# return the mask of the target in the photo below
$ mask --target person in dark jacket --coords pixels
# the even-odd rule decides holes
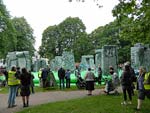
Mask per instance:
[[[68,68],[65,74],[66,84],[66,88],[70,88],[70,79],[71,81],[70,77],[71,73],[69,69]]]
[[[130,101],[127,103],[132,104],[132,100],[131,89],[132,80],[131,76],[130,69],[129,65],[125,65],[124,68],[124,70],[121,77],[121,82],[124,99],[124,102],[120,103],[126,105],[127,104],[126,100],[127,102],[127,94],[125,93],[128,93],[129,99]]]
[[[99,63],[98,70],[98,84],[101,84],[102,74],[102,70],[100,65]]]
[[[64,88],[63,89],[65,88],[64,81],[65,75],[65,71],[62,67],[58,70],[58,74],[60,85],[60,89]]]
[[[44,89],[46,86],[46,82],[48,75],[48,69],[46,68],[45,67],[42,71],[41,75],[43,86]]]
[[[31,77],[30,73],[27,72],[26,68],[22,68],[22,72],[20,77],[21,85],[21,90],[20,95],[22,96],[23,106],[24,107],[28,107],[29,105],[29,101],[30,91]]]

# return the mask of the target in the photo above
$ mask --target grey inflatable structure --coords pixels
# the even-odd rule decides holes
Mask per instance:
[[[94,58],[94,56],[92,55],[83,55],[81,59],[81,61],[80,66],[81,70],[86,70],[90,67],[92,70],[95,69]]]
[[[149,58],[150,54],[150,46],[148,45],[144,45],[140,43],[138,43],[133,46],[135,47],[131,47],[131,64],[134,69],[138,70],[140,66],[144,66],[148,72],[149,70],[150,72],[150,56]]]
[[[6,57],[6,64],[7,70],[10,70],[12,66],[14,66],[22,68],[24,67],[28,69],[26,70],[30,70],[31,68],[31,58],[28,51],[16,51],[14,52],[8,52],[7,56]]]
[[[62,56],[56,56],[54,60],[53,58],[50,62],[50,66],[51,70],[57,71],[60,67],[63,67],[64,69],[68,69],[73,71],[75,68],[75,63],[74,54],[73,53],[68,51],[64,51],[62,54]]]
[[[95,63],[96,61],[95,65],[97,70],[98,66],[99,65],[100,65],[102,69],[103,73],[103,75],[108,75],[109,73],[109,66],[113,66],[113,67],[117,73],[118,58],[118,54],[117,47],[116,45],[106,45],[101,49],[97,49],[95,52],[96,56],[95,54]]]

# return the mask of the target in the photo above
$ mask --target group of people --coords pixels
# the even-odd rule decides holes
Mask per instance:
[[[136,82],[136,88],[138,91],[137,107],[134,109],[138,111],[141,109],[143,100],[144,100],[146,95],[150,100],[150,72],[147,72],[145,67],[141,66],[140,68],[139,66],[139,73],[136,77],[134,70],[131,66],[130,62],[126,62],[124,65],[122,74],[120,78],[121,82],[122,89],[123,93],[124,100],[121,104],[125,105],[128,104],[132,104],[132,97],[134,94],[135,84]],[[127,94],[128,93],[129,100],[127,103]]]
[[[134,70],[131,66],[130,62],[126,62],[122,68],[123,70],[121,75],[119,79],[119,77],[112,66],[109,67],[109,72],[111,76],[113,86],[115,90],[121,84],[123,94],[123,98],[124,100],[121,104],[125,105],[128,104],[132,104],[132,97],[134,94],[134,88],[135,88],[134,84],[135,82],[137,83],[138,95],[137,105],[136,110],[140,110],[142,105],[142,103],[146,95],[149,99],[150,97],[150,72],[146,72],[146,70],[145,68],[141,66],[139,69],[139,74],[140,75],[136,76]],[[15,107],[15,98],[17,93],[18,87],[19,85],[21,90],[20,95],[22,96],[23,106],[24,107],[28,107],[29,105],[30,88],[32,83],[31,81],[35,78],[34,77],[29,70],[29,73],[26,68],[22,68],[20,72],[20,69],[13,66],[11,70],[9,71],[8,72],[8,79],[9,93],[8,104],[8,108]],[[62,67],[58,69],[59,86],[61,90],[65,88],[65,78],[66,80],[66,88],[70,88],[71,75],[71,71],[68,69],[66,70]],[[86,81],[86,85],[85,87],[87,91],[87,95],[92,95],[92,91],[94,90],[95,80],[96,77],[92,71],[89,67],[84,77],[85,83]],[[43,87],[47,87],[46,86],[47,77],[50,71],[48,69],[44,68],[41,72],[41,77],[43,85]],[[102,74],[102,70],[99,64],[98,71],[98,76],[97,80],[99,84],[101,84]],[[75,74],[77,76],[81,76],[80,71],[76,69]],[[127,95],[128,93],[129,100],[127,103]]]
[[[145,67],[141,66],[139,69],[139,74],[137,75],[136,76],[134,70],[131,66],[130,62],[126,62],[123,66],[122,69],[122,73],[120,77],[117,74],[112,66],[109,67],[109,72],[111,76],[111,81],[113,85],[115,91],[117,91],[117,87],[121,85],[122,90],[123,94],[123,100],[124,100],[121,104],[125,105],[128,104],[132,104],[132,96],[134,96],[134,92],[135,86],[136,84],[136,88],[138,91],[137,107],[134,109],[138,111],[141,109],[142,103],[145,98],[146,97],[150,99],[150,72],[147,72]],[[86,86],[86,90],[88,90],[88,95],[92,95],[92,91],[94,90],[94,86],[95,76],[93,72],[91,72],[91,68],[88,68],[88,70],[85,76]],[[98,70],[98,77],[97,79],[98,83],[101,83],[102,75],[102,70],[99,65]],[[127,100],[127,95],[128,93],[129,101],[127,101]]]
[[[15,101],[15,99],[18,93],[18,89],[20,86],[20,94],[22,97],[23,107],[28,107],[29,105],[30,88],[31,86],[32,88],[32,90],[34,93],[33,82],[34,77],[29,70],[29,73],[26,68],[22,68],[20,72],[20,68],[18,67],[12,66],[11,70],[9,71],[8,72],[8,83],[7,83],[9,87],[8,105],[8,108],[11,108],[16,106]]]
[[[60,89],[64,89],[65,87],[65,78],[66,80],[66,88],[70,88],[71,76],[70,78],[71,72],[68,68],[65,72],[65,70],[62,66],[61,69],[60,67],[58,71],[59,85]]]
[[[128,93],[130,102],[130,104],[132,100],[133,84],[134,83],[131,83],[136,81],[137,82],[137,86],[136,84],[138,92],[137,107],[134,109],[138,111],[141,109],[142,103],[145,98],[146,95],[150,100],[150,72],[147,72],[145,67],[141,66],[139,69],[139,74],[137,78],[137,81],[133,76],[133,70],[129,62],[128,61],[125,65],[125,72],[124,70],[122,80],[126,79],[126,82],[122,83],[123,86],[126,86],[124,87],[123,88],[124,100],[124,104],[126,104],[126,94],[125,92],[127,89]]]
[[[49,67],[45,67],[45,68],[39,70],[38,74],[40,86],[44,87],[42,88],[51,87],[49,86],[54,87],[56,85],[56,81],[53,73]]]

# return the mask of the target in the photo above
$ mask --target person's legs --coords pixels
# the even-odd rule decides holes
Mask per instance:
[[[61,90],[61,87],[62,79],[59,79],[59,84]]]
[[[63,88],[64,90],[65,86],[64,78],[62,80]]]
[[[127,90],[130,102],[131,100],[132,102],[132,88],[128,88]]]
[[[126,101],[127,100],[126,89],[125,87],[122,88],[123,92],[124,102],[120,103],[123,104],[127,105],[125,104],[127,104]]]
[[[34,92],[34,86],[31,86],[31,90],[33,94]]]
[[[12,106],[15,107],[16,105],[15,104],[16,94],[18,87],[19,86],[13,86],[12,93]]]
[[[140,91],[139,89],[138,94],[137,107],[136,109],[138,110],[142,109],[141,108],[142,103],[145,98],[145,92],[141,90]]]
[[[70,79],[68,79],[68,86],[70,89]]]
[[[141,107],[143,100],[139,99],[138,98],[137,103],[138,103],[137,108],[139,111],[141,108]]]
[[[29,96],[26,96],[26,100],[27,102],[26,107],[30,106],[29,105]]]
[[[68,88],[68,79],[66,79],[66,88]]]
[[[8,104],[8,108],[12,107],[12,88],[13,90],[12,86],[9,87],[9,91]]]
[[[23,106],[24,107],[26,107],[25,98],[25,96],[22,96]]]

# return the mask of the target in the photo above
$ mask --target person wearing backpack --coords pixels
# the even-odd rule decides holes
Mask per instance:
[[[146,95],[148,99],[149,98],[150,100],[150,72],[146,73],[146,69],[145,68],[141,66],[139,69],[139,75],[137,81],[137,86],[138,94],[137,107],[136,106],[135,110],[138,111],[141,109],[142,103],[145,98]]]

